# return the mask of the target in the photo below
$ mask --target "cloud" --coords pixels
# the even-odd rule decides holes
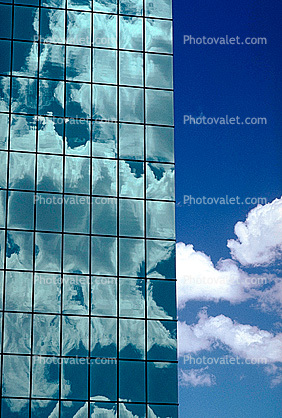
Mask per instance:
[[[228,317],[221,315],[209,318],[205,309],[199,312],[199,320],[197,324],[189,325],[180,323],[179,330],[179,356],[190,353],[196,353],[202,350],[209,350],[220,344],[221,347],[226,349],[234,355],[247,359],[259,361],[264,360],[268,363],[282,362],[282,332],[276,335],[264,330],[260,330],[259,327],[237,323]]]
[[[265,368],[265,372],[271,377],[271,386],[272,388],[277,386],[282,383],[282,368],[281,366],[277,366],[273,364],[271,365],[270,365]]]
[[[180,386],[194,386],[192,387],[200,386],[212,386],[216,384],[216,380],[215,376],[206,372],[207,368],[207,367],[203,368],[197,369],[192,369],[187,372],[183,371],[185,370],[180,369],[179,374],[179,380]]]
[[[213,301],[226,300],[232,303],[238,303],[252,297],[249,291],[258,281],[254,277],[249,275],[240,269],[232,259],[220,260],[216,268],[209,257],[202,252],[194,250],[193,245],[186,245],[183,243],[177,243],[177,269],[178,291],[178,304],[180,309],[184,307],[186,302],[190,300],[211,300]]]
[[[282,248],[282,198],[280,198],[263,206],[259,205],[250,211],[245,222],[238,222],[235,226],[234,231],[238,238],[229,240],[227,245],[231,252],[233,258],[239,261],[242,265],[247,266],[252,265],[256,266],[270,264],[280,258],[281,260]]]

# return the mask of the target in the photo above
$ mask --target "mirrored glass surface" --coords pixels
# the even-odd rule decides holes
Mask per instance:
[[[13,418],[20,418],[23,416],[28,416],[29,412],[29,400],[25,399],[5,398],[3,399],[2,400],[1,407],[2,415],[5,416]]]
[[[91,282],[91,314],[94,315],[113,316],[117,316],[117,279],[113,277],[92,277]]]
[[[107,14],[94,14],[94,47],[111,48],[117,48],[117,18],[115,15]]]
[[[84,402],[74,401],[65,401],[61,403],[61,410],[60,410],[62,418],[69,418],[74,417],[77,413],[77,415],[82,414],[88,414],[88,404]]]
[[[121,14],[136,15],[142,15],[143,13],[143,0],[119,0],[119,9]]]
[[[144,164],[141,162],[129,161],[125,161],[119,160],[119,185],[120,191],[119,195],[122,197],[129,197],[144,198]]]
[[[173,57],[168,55],[152,54],[146,54],[146,86],[151,87],[169,89],[173,89]]]
[[[51,153],[62,154],[63,146],[63,135],[64,121],[61,117],[60,119],[45,117],[39,117],[39,121],[38,144],[38,151],[44,153]]]
[[[0,230],[0,268],[3,268],[4,266],[5,249],[5,232],[4,230]]]
[[[79,118],[90,118],[91,112],[91,88],[90,84],[74,83],[66,82],[66,116],[78,119]]]
[[[148,355],[147,359],[152,360],[177,361],[177,342],[176,338],[177,334],[177,323],[174,321],[153,321],[149,320],[148,324],[147,345]]]
[[[36,398],[58,398],[59,392],[59,362],[54,358],[52,358],[40,356],[41,357],[34,357],[32,371],[32,396]],[[48,401],[39,407],[45,406]],[[54,403],[51,405],[54,406]]]
[[[124,85],[139,86],[143,86],[143,53],[133,52],[120,51],[119,58],[119,64],[120,84]]]
[[[50,9],[46,8],[41,8],[40,25],[40,38],[41,42],[51,42],[57,44],[63,44],[65,41],[65,11],[63,10]],[[45,6],[52,6],[49,1],[45,1]],[[52,2],[61,2],[61,0],[52,0]],[[61,6],[58,4],[54,4],[55,7]],[[43,55],[41,59],[45,56]]]
[[[34,279],[34,311],[44,313],[60,313],[61,309],[61,284],[62,280],[60,275],[56,274],[36,273]]]
[[[89,233],[90,223],[90,197],[83,197],[78,195],[74,196],[68,196],[64,195],[64,232],[83,233]]]
[[[169,363],[151,362],[147,364],[148,382],[148,401],[158,403],[177,403],[177,389],[178,385],[177,380],[177,363]]]
[[[66,78],[69,80],[90,82],[91,78],[91,52],[90,48],[81,47],[73,46],[67,46],[66,53]]]
[[[70,358],[68,362],[63,360],[62,369],[61,381],[62,393],[62,398],[68,399],[87,400],[88,396],[88,366],[86,358]],[[78,412],[80,415],[81,411]]]
[[[146,126],[146,159],[150,161],[170,162],[174,162],[174,141],[173,128],[160,127],[156,126]]]
[[[3,152],[1,152],[0,155],[0,189],[6,189],[7,187],[7,158],[8,154]]]
[[[133,417],[135,416],[139,418],[146,418],[146,406],[141,404],[129,404],[119,403],[119,417],[122,418],[126,418],[132,415]]]
[[[132,239],[121,238],[119,241],[119,271],[120,275],[132,277],[144,277],[145,271],[145,247],[144,240],[140,239]]]
[[[117,121],[117,88],[113,86],[101,85],[93,85],[93,118],[107,122],[112,121]]]
[[[90,405],[90,413],[94,415],[92,416],[95,416],[95,414],[101,414],[105,416],[106,417],[114,418],[117,417],[117,405],[113,403],[107,402],[108,403],[98,402],[97,403],[91,402]]]
[[[62,355],[65,356],[81,356],[81,357],[89,355],[89,318],[77,316],[68,316],[64,315],[62,318]]]
[[[65,50],[64,46],[60,45],[46,44],[40,44],[40,59],[39,76],[43,78],[54,79],[64,79],[64,70],[65,54]],[[46,13],[46,9],[41,9],[41,13],[44,15]]]
[[[174,192],[174,172],[175,170],[174,165],[168,164],[152,163],[148,163],[146,171],[146,195],[148,199],[169,200],[174,200],[175,197]]]
[[[29,42],[23,42],[17,41],[13,43],[13,63],[12,72],[14,76],[18,76],[35,77],[37,76],[38,68],[38,44],[34,42],[33,43]]]
[[[117,400],[117,365],[113,359],[111,363],[102,364],[103,359],[99,359],[101,360],[91,362],[90,373],[90,395],[92,400],[98,400],[100,401],[105,399],[110,400]],[[112,405],[99,403],[100,407],[99,408],[98,403],[95,408],[92,404],[91,406],[91,410],[96,412],[104,412],[108,413],[108,411],[112,409]]]
[[[172,126],[174,122],[173,103],[173,94],[171,91],[151,90],[146,90],[146,119],[147,123],[151,124],[170,125]]]
[[[3,379],[2,383],[3,385],[2,392],[4,396],[21,397],[29,397],[29,388],[30,366],[30,356],[5,355],[3,358]]]
[[[33,190],[35,185],[34,183],[35,171],[35,154],[28,154],[12,152],[10,155],[9,180],[9,187],[11,188],[18,189]]]
[[[128,16],[120,16],[119,44],[119,47],[122,49],[142,51],[143,49],[143,19],[141,18]]]
[[[45,191],[62,192],[63,188],[63,159],[61,156],[49,155],[45,155],[37,154],[37,191]],[[39,194],[36,202],[40,204],[50,204],[51,201],[56,204],[60,204],[59,199],[54,196],[54,199],[48,199],[47,201],[45,194]]]
[[[90,190],[90,161],[88,158],[70,157],[65,157],[65,193],[85,194],[89,194]]]
[[[92,261],[92,268],[91,270],[93,274],[99,275],[103,275],[116,276],[117,274],[117,242],[116,238],[104,237],[100,237],[96,236],[92,238],[92,249],[91,253]]]
[[[81,156],[85,155],[90,156],[90,122],[85,121],[77,119],[70,119],[66,121],[65,128],[65,132],[66,146],[65,153],[71,155],[81,155]]]
[[[8,112],[9,111],[10,91],[10,78],[8,77],[0,77],[0,111],[4,112]]]
[[[125,359],[145,359],[145,321],[141,320],[129,319],[119,319],[119,348],[120,352],[119,354],[120,358]]]
[[[1,37],[7,38],[11,38],[12,28],[12,7],[11,5],[7,5],[1,4],[0,7],[0,11],[2,18],[3,22],[5,22],[5,24],[1,25],[0,34]]]
[[[97,122],[93,122],[92,153],[94,157],[102,157],[117,158],[117,124],[108,122],[101,122],[95,121]]]
[[[4,345],[3,349],[5,353],[30,354],[31,348],[31,315],[23,313],[4,313]]]
[[[74,314],[87,315],[89,311],[89,278],[85,276],[77,275],[64,275],[63,284],[63,314]]]
[[[172,0],[146,0],[145,7],[145,12],[146,16],[149,16],[163,18],[171,19],[172,17]]]
[[[93,177],[92,182],[92,194],[100,196],[117,196],[117,164],[115,160],[93,159],[92,162],[92,173]]]
[[[120,94],[119,98],[120,110],[120,114],[119,116],[121,121],[126,122],[130,122],[143,123],[144,119],[144,94],[143,89],[139,88],[133,88],[121,87],[119,90]]]
[[[13,34],[15,39],[28,40],[32,41],[38,39],[38,35],[39,17],[38,8],[32,7],[14,6],[14,30]]]
[[[6,150],[7,148],[8,139],[9,121],[9,116],[5,114],[0,114],[0,149],[2,150]],[[1,79],[0,81],[0,92],[1,90]],[[0,110],[1,108],[1,97],[0,99]]]
[[[92,0],[68,0],[68,8],[71,9],[87,10],[91,11],[92,7]]]
[[[167,53],[172,53],[172,22],[167,20],[150,19],[146,19],[146,51],[150,52]]]
[[[33,353],[39,355],[49,355],[58,356],[60,353],[60,317],[57,315],[47,315],[35,314],[33,317]]]
[[[107,358],[111,357],[115,358],[117,354],[117,320],[113,318],[104,318],[92,317],[91,320],[91,356]],[[100,364],[102,363],[100,358]],[[99,363],[97,361],[97,366]]]
[[[10,149],[20,151],[27,151],[36,152],[36,117],[13,115],[12,119],[10,135]]]
[[[4,228],[6,221],[6,191],[2,190],[0,190],[0,228]]]
[[[141,318],[145,317],[145,284],[143,279],[123,279],[125,278],[119,280],[119,298],[120,302],[119,307],[119,315],[124,317]]]
[[[32,273],[24,272],[6,271],[5,292],[5,310],[10,311],[15,311],[28,312],[32,311]]]
[[[89,271],[89,251],[90,239],[88,236],[76,235],[65,235],[64,238],[64,272],[70,273],[81,274],[87,274]]]
[[[117,0],[93,0],[94,2],[94,11],[97,12],[104,12],[113,13],[117,13]]]
[[[83,12],[67,11],[67,44],[78,45],[91,45],[91,14]]]
[[[96,198],[98,197],[92,199],[92,233],[102,235],[117,235],[117,199],[107,198]]]
[[[57,204],[56,200],[59,195],[54,195],[46,193],[42,194],[36,194],[36,230],[55,232],[60,232],[62,229],[62,204]]]
[[[0,69],[0,73],[6,75],[10,74],[11,54],[11,41],[7,40],[0,40],[0,52],[2,59],[1,58]]]
[[[46,417],[52,416],[52,414],[57,414],[58,410],[58,406],[59,406],[57,401],[45,400],[40,400],[42,399],[38,400],[32,400],[31,403],[31,418],[36,418],[44,416],[48,416]]]
[[[124,199],[120,199],[119,202],[120,207],[119,228],[120,235],[123,236],[140,237],[144,236],[144,203],[142,200]]]
[[[121,159],[144,160],[144,129],[143,125],[137,125],[121,123],[119,127],[119,155]]]
[[[35,268],[37,271],[50,272],[57,272],[61,270],[61,235],[52,233],[36,233],[35,242]]]
[[[113,50],[102,49],[98,48],[94,48],[93,53],[93,78],[94,82],[100,83],[117,84],[117,52]]]
[[[14,77],[12,81],[12,112],[18,113],[16,112],[31,114],[36,114],[37,100],[38,95],[37,92],[37,80],[33,79]]]
[[[59,116],[63,116],[64,112],[64,82],[59,81],[44,80],[40,80],[39,89],[39,111],[40,115]]]
[[[176,287],[175,282],[171,281],[153,280],[148,280],[147,285],[147,310],[148,318],[153,319],[176,319]]]
[[[145,362],[141,361],[119,361],[119,397],[121,400],[125,399],[129,401],[138,402],[145,402]],[[134,384],[132,384],[132,376],[134,376]]]
[[[175,262],[175,243],[170,241],[147,240],[147,277],[151,278],[176,279]]]
[[[7,231],[6,254],[6,265],[8,269],[23,270],[32,270],[32,266],[33,242],[33,234],[29,232],[15,231]]]
[[[153,414],[158,418],[178,418],[178,407],[175,405],[149,405],[148,408],[148,414]]]
[[[3,307],[3,290],[4,276],[4,272],[2,271],[0,271],[0,308],[2,311]],[[1,317],[2,319],[2,314]]]
[[[29,230],[33,229],[34,221],[34,194],[29,192],[20,192],[14,191],[9,193],[8,206],[8,227],[14,229],[14,228],[19,229]]]
[[[150,238],[175,239],[175,206],[173,202],[160,202],[148,201],[146,206],[147,214],[146,212],[147,220],[147,236]]]

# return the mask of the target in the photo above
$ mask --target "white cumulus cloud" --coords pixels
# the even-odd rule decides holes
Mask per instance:
[[[179,375],[179,382],[181,386],[194,386],[192,387],[201,386],[212,386],[216,384],[216,379],[214,375],[207,372],[206,373],[207,367],[204,368],[196,369],[190,369],[189,371],[185,371],[181,369],[180,368]]]

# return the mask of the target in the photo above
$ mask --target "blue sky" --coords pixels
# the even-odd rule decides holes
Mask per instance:
[[[245,274],[268,278],[266,287],[247,289],[253,295],[246,298],[246,290],[231,289],[229,296],[217,302],[208,288],[192,297],[187,297],[183,307],[179,311],[179,319],[187,324],[193,331],[210,332],[206,338],[217,342],[218,348],[209,347],[209,351],[186,348],[194,357],[206,355],[216,357],[240,352],[243,359],[243,348],[211,335],[212,318],[231,322],[228,329],[248,335],[247,325],[251,326],[250,333],[258,335],[263,330],[269,333],[265,345],[273,340],[278,346],[278,357],[282,358],[280,339],[282,330],[281,305],[268,297],[266,302],[266,290],[278,283],[282,273],[281,258],[272,248],[282,248],[282,242],[276,234],[281,230],[281,203],[270,203],[282,196],[281,102],[282,98],[280,74],[282,37],[281,20],[282,4],[276,0],[248,3],[241,0],[235,2],[207,1],[190,2],[177,0],[174,5],[175,139],[176,163],[177,241],[193,245],[194,249],[185,250],[181,257],[181,271],[187,271],[192,278],[206,261],[205,255],[215,264],[221,259],[231,260],[231,252],[226,240],[238,239],[233,229],[237,222],[244,221],[256,204],[215,205],[184,205],[184,196],[203,197],[239,196],[242,202],[248,197],[265,197],[269,203],[260,211],[252,212],[248,222],[248,229],[252,240],[257,230],[258,238],[253,245],[232,245],[233,261],[229,262],[225,270],[235,269],[240,281]],[[261,365],[212,365],[208,367],[184,365],[180,356],[180,368],[186,373],[187,381],[180,386],[180,418],[241,417],[280,417],[282,413],[281,406],[282,383],[278,384],[281,363],[270,359],[269,368]],[[267,45],[183,45],[183,35],[214,37],[267,37]],[[214,117],[262,117],[267,118],[267,125],[183,125],[183,115]],[[264,260],[259,254],[259,245],[263,252],[268,254]],[[201,313],[200,325],[198,315],[203,307],[207,307],[207,313]],[[243,260],[244,251],[250,254],[247,262]],[[191,265],[193,256],[198,258],[198,263]],[[214,273],[223,268],[216,266]],[[204,370],[190,372],[196,368]],[[211,267],[208,274],[214,274]]]

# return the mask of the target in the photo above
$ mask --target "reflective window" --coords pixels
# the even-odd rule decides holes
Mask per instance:
[[[120,124],[119,131],[119,154],[120,158],[124,159],[143,160],[144,158],[144,127],[141,125],[126,124]]]
[[[169,91],[153,90],[146,90],[146,119],[147,123],[153,124],[168,125],[173,125],[173,93]]]
[[[110,198],[97,197],[92,199],[92,234],[111,235],[117,235],[117,200]]]
[[[82,12],[68,11],[67,14],[67,44],[80,45],[91,45],[91,14]],[[74,1],[76,0],[71,0]]]
[[[145,321],[141,320],[129,319],[120,319],[119,324],[119,348],[120,352],[119,354],[120,358],[127,359],[145,359]]]
[[[144,277],[145,271],[145,245],[144,240],[140,239],[127,239],[123,238],[119,240],[119,274],[123,276],[136,277]]]
[[[160,403],[177,403],[177,363],[167,363],[151,362],[147,364],[148,378],[148,397],[149,402]]]
[[[60,45],[44,44],[40,44],[40,61],[39,76],[44,78],[57,79],[64,79],[64,71],[65,51],[64,46]],[[41,14],[41,20],[45,13],[46,13],[46,9],[41,9]],[[60,12],[59,10],[55,12]]]
[[[146,195],[148,199],[170,200],[174,200],[174,165],[167,164],[153,163],[148,163],[146,171]]]
[[[175,239],[175,210],[173,202],[161,202],[147,201],[147,214],[146,212],[147,219],[147,232],[149,238]]]
[[[119,203],[120,205],[120,213],[121,215],[119,221],[119,227],[120,235],[124,236],[139,237],[144,236],[144,202],[141,200],[125,199],[121,199]]]
[[[94,48],[93,53],[93,78],[94,82],[114,84],[118,83],[117,82],[117,52],[112,50]]]
[[[119,183],[120,189],[119,193],[121,197],[131,197],[144,198],[144,165],[142,162],[126,161],[119,161]]]
[[[92,151],[94,157],[100,157],[117,158],[117,124],[108,122],[99,122],[97,121],[93,123]]]
[[[90,48],[76,47],[67,46],[66,53],[66,78],[70,80],[79,81],[86,81],[86,82],[91,80],[91,53]]]
[[[171,21],[152,19],[146,19],[146,51],[150,52],[167,53],[172,53],[172,23]]]
[[[177,323],[173,321],[148,321],[147,348],[148,346],[148,359],[152,360],[177,361],[177,343],[176,339],[177,331]]]
[[[91,356],[107,358],[111,357],[115,358],[117,354],[117,320],[112,318],[100,318],[91,318]],[[100,360],[100,364],[102,364],[101,359]],[[99,362],[96,363],[99,364]]]
[[[146,159],[150,161],[170,162],[174,162],[174,158],[173,129],[169,128],[154,126],[148,126],[146,129],[146,153],[147,151]]]
[[[154,280],[148,280],[147,285],[147,310],[148,318],[157,319],[176,319],[176,295],[175,282],[170,281]]]
[[[173,57],[168,55],[152,54],[146,54],[146,86],[151,87],[169,89],[173,89],[173,78],[172,74],[173,68]]]
[[[120,16],[120,26],[119,41],[119,45],[121,49],[133,50],[142,51],[143,49],[143,18]]]
[[[124,317],[128,317],[143,318],[145,315],[145,285],[144,280],[140,279],[120,279],[119,286],[119,294],[120,300],[119,311],[119,315]]]
[[[92,194],[100,196],[116,196],[117,192],[117,166],[116,161],[112,160],[97,159],[93,159],[92,166],[93,179],[92,180]],[[101,203],[102,205],[102,198]]]
[[[146,0],[145,7],[145,12],[146,16],[150,16],[169,19],[172,18],[172,0]]]
[[[38,8],[33,7],[29,7],[15,6],[14,9],[14,30],[13,34],[15,39],[29,40],[33,41],[38,39],[38,27],[39,19]]]
[[[176,275],[175,266],[175,243],[170,241],[147,240],[147,277],[152,278],[162,278],[175,279]]]
[[[94,11],[99,12],[103,12],[116,13],[117,11],[117,0],[93,0],[94,4]]]
[[[63,250],[64,254],[64,272],[70,273],[81,274],[85,274],[89,273],[89,251],[90,239],[88,236],[76,235],[64,235],[64,246]]]
[[[40,36],[41,42],[51,42],[57,44],[64,44],[65,40],[65,13],[63,10],[59,10],[44,8],[41,9],[40,24]],[[51,6],[50,1],[46,1],[44,6]],[[62,0],[52,0],[53,4],[56,1],[60,2]],[[41,57],[41,59],[46,56],[44,53]],[[47,52],[49,49],[50,45],[47,46]],[[58,5],[54,4],[54,6],[60,6],[58,3]],[[65,55],[61,55],[62,57]]]
[[[52,233],[36,233],[35,240],[35,267],[37,271],[50,272],[56,272],[61,270],[61,235]]]
[[[13,116],[11,125],[10,138],[10,149],[18,151],[27,151],[36,152],[36,118],[28,116]]]
[[[99,276],[97,277],[92,277],[91,282],[91,293],[92,291],[91,300],[91,311],[92,315],[102,316],[117,316],[117,279],[113,277],[103,277]]]
[[[117,17],[113,15],[107,14],[94,14],[94,47],[111,48],[117,48]]]
[[[13,75],[20,76],[25,76],[36,77],[38,69],[38,44],[29,42],[23,42],[17,41],[13,43],[13,67],[12,69]]]
[[[99,85],[93,85],[93,118],[96,119],[106,121],[104,122],[111,121],[117,121],[117,88],[113,86]]]
[[[92,261],[92,273],[98,275],[103,275],[116,276],[117,272],[117,242],[116,238],[104,237],[100,237],[96,236],[92,238],[92,249],[91,253]]]
[[[121,51],[119,55],[120,63],[119,62],[120,80],[120,84],[124,85],[141,86],[143,85],[143,54],[136,52],[129,52]]]
[[[120,114],[119,116],[121,121],[128,122],[133,122],[142,123],[144,120],[144,98],[143,89],[137,88],[130,88],[122,87],[118,90],[120,90],[119,102],[120,108]]]
[[[87,315],[89,311],[89,279],[87,276],[75,275],[64,275],[63,282],[63,314],[74,314]]]
[[[119,395],[121,400],[125,399],[129,401],[141,402],[145,402],[145,362],[139,361],[119,361]],[[132,376],[134,376],[134,384],[132,384]]]
[[[14,191],[9,193],[8,206],[8,228],[15,228],[20,229],[29,230],[33,229],[34,221],[34,194],[27,192],[20,192]]]
[[[60,313],[61,307],[61,284],[62,280],[60,275],[42,273],[42,274],[36,273],[34,279],[34,311],[44,313]]]

